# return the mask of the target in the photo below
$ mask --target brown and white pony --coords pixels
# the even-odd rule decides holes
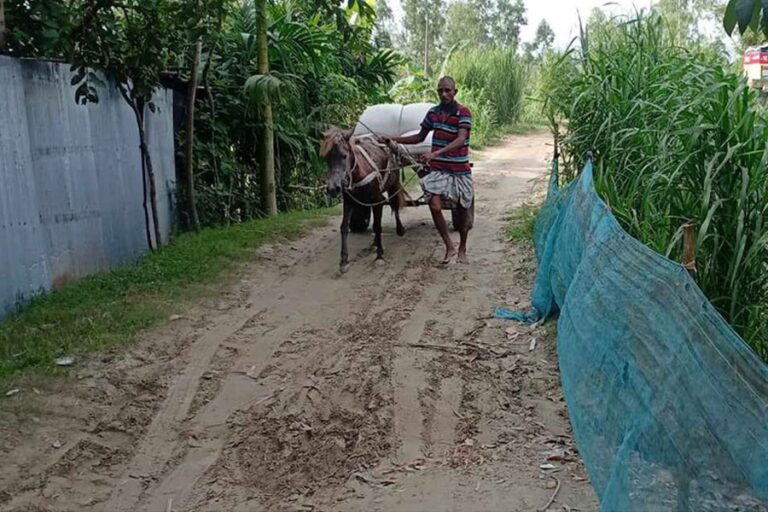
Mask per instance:
[[[377,251],[377,261],[383,260],[382,232],[381,223],[384,204],[389,204],[396,218],[396,229],[398,236],[404,236],[405,230],[400,219],[400,210],[405,204],[406,195],[401,185],[397,158],[390,150],[369,137],[353,137],[353,131],[331,126],[324,134],[321,142],[320,155],[327,160],[329,168],[326,189],[330,196],[343,195],[343,215],[341,227],[341,252],[340,271],[345,274],[349,268],[349,257],[347,241],[352,214],[355,208],[371,207],[373,211],[373,221],[374,241]]]

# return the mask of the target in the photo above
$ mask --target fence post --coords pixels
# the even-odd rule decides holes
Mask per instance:
[[[691,276],[695,278],[697,276],[696,255],[696,240],[695,223],[690,222],[683,225],[683,264],[684,266]]]

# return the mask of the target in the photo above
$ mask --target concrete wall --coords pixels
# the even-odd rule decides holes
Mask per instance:
[[[24,61],[0,56],[0,316],[40,291],[56,287],[82,276],[132,261],[147,250],[144,222],[142,177],[137,127],[133,113],[113,87],[101,90],[99,103],[85,106],[75,105],[69,65],[37,61]],[[165,242],[171,230],[175,173],[171,91],[160,91],[155,101],[159,109],[157,114],[148,114],[147,130],[156,176],[161,230]]]

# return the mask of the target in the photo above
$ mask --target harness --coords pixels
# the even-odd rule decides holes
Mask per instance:
[[[367,186],[374,181],[378,180],[379,184],[379,191],[383,193],[385,184],[389,174],[394,170],[399,170],[400,166],[394,168],[393,163],[394,157],[390,153],[388,166],[385,170],[378,167],[371,156],[365,148],[358,144],[358,139],[370,139],[371,143],[381,148],[385,148],[385,146],[375,141],[371,135],[365,135],[360,137],[352,137],[348,140],[354,157],[349,163],[347,171],[348,189],[353,190]],[[358,182],[354,182],[353,178],[354,170],[359,167],[358,155],[361,155],[371,167],[373,171]]]
[[[379,167],[366,149],[362,146],[357,144],[359,139],[369,139],[372,144],[380,148],[390,149],[385,145],[378,142],[372,134],[367,134],[357,137],[352,137],[348,140],[353,158],[349,159],[346,172],[346,186],[343,186],[343,192],[354,202],[361,206],[370,207],[386,204],[392,199],[387,191],[387,199],[374,203],[366,203],[356,198],[353,193],[356,190],[369,185],[375,181],[378,181],[380,194],[385,192],[385,186],[390,174],[395,171],[400,171],[402,167],[397,163],[397,154],[387,151],[389,156],[388,163],[388,167],[383,169]],[[372,168],[372,172],[359,181],[355,182],[353,178],[355,169],[359,168],[359,156],[362,156],[365,160]],[[400,191],[407,193],[403,184],[400,184]]]

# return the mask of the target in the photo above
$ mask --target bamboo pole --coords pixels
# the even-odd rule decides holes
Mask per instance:
[[[696,277],[697,273],[696,256],[696,238],[695,223],[688,223],[683,226],[683,265],[692,277]]]

